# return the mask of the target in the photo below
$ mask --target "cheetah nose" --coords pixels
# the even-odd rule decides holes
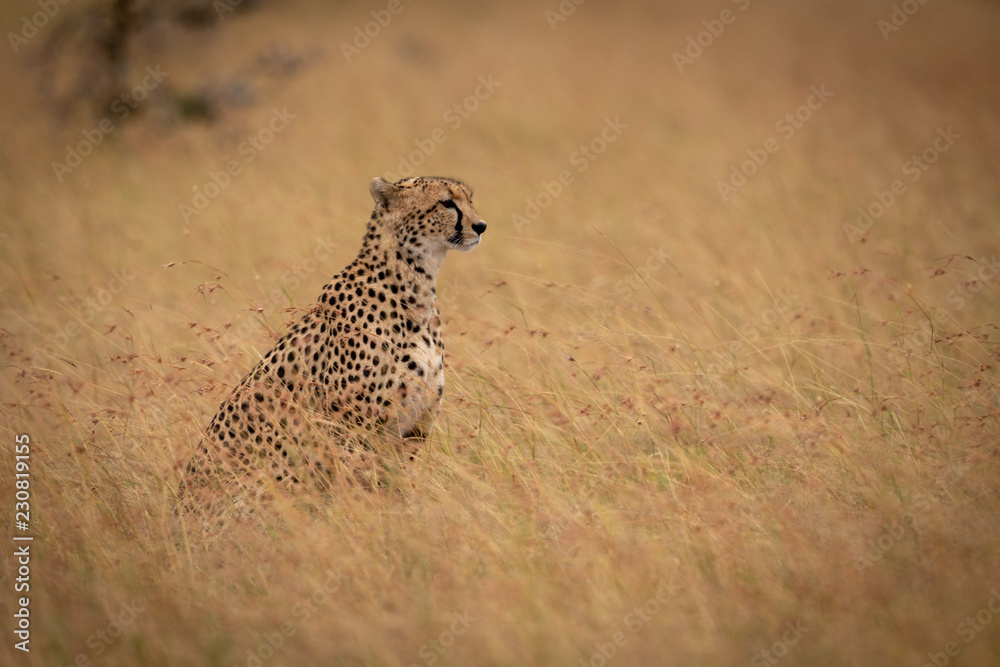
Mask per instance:
[[[472,226],[473,231],[480,235],[486,230],[487,226],[485,222],[479,221],[481,222],[474,223]]]

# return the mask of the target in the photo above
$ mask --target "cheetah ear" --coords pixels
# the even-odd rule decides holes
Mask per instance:
[[[371,181],[370,188],[370,192],[376,204],[388,211],[390,202],[395,196],[399,192],[399,188],[380,176],[375,178]]]

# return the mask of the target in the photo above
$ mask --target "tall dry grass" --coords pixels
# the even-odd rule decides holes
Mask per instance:
[[[673,665],[996,664],[1000,657],[1000,575],[997,356],[998,67],[996,2],[927,3],[886,42],[876,23],[892,13],[891,3],[679,3],[584,4],[552,31],[543,5],[410,3],[350,64],[338,48],[381,5],[303,3],[266,6],[213,32],[169,33],[159,50],[136,49],[135,66],[161,64],[175,90],[191,89],[210,72],[224,77],[271,42],[311,56],[309,67],[211,124],[165,122],[151,112],[117,130],[60,183],[50,166],[88,125],[54,123],[32,94],[33,70],[21,56],[0,59],[5,85],[0,170],[4,452],[2,496],[13,514],[15,433],[32,441],[31,654],[20,653],[5,630],[4,662],[33,665]],[[170,515],[181,467],[223,395],[357,250],[368,213],[367,180],[390,172],[438,127],[447,137],[416,171],[455,175],[471,183],[489,228],[475,253],[448,258],[439,287],[449,355],[444,411],[421,459],[378,493],[346,489],[313,513],[279,503],[259,523],[206,538]],[[186,221],[179,211],[271,116],[276,106],[296,116],[200,213]],[[681,73],[671,55],[727,7],[736,19]],[[716,184],[772,136],[780,148],[724,202]],[[906,187],[860,237],[845,227],[899,179]],[[481,75],[501,84],[455,129],[443,114],[476,90]],[[775,124],[808,100],[813,85],[833,93],[789,137]],[[906,169],[947,128],[959,135],[914,182]],[[599,136],[609,119],[626,126],[581,173],[579,147]],[[16,573],[9,520],[1,607],[10,628]],[[34,4],[20,1],[2,9],[3,25],[16,25]],[[542,196],[565,169],[573,178],[551,202]]]

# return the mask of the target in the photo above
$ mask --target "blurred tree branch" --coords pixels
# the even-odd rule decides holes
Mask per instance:
[[[243,14],[264,4],[262,0],[109,0],[78,9],[68,8],[62,12],[32,61],[39,69],[38,81],[42,101],[61,124],[103,118],[143,77],[143,69],[156,63],[140,61],[142,55],[165,50],[176,31],[218,30],[225,19]],[[253,75],[279,70],[285,76],[298,69],[303,58],[272,47],[239,72],[220,79],[215,73],[206,73],[206,79],[192,90],[178,91],[175,81],[166,81],[150,92],[151,102],[135,109],[154,107],[169,117],[182,120],[210,120],[218,116],[223,106],[249,104],[253,98],[249,81]]]

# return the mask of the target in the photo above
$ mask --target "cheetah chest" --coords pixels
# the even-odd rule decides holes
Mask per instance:
[[[396,426],[401,434],[427,429],[436,416],[440,405],[444,382],[443,361],[443,349],[440,343],[439,320],[435,317],[428,335],[408,342],[405,355],[400,359],[403,361],[400,379],[396,389],[395,401],[398,411],[395,416]]]

